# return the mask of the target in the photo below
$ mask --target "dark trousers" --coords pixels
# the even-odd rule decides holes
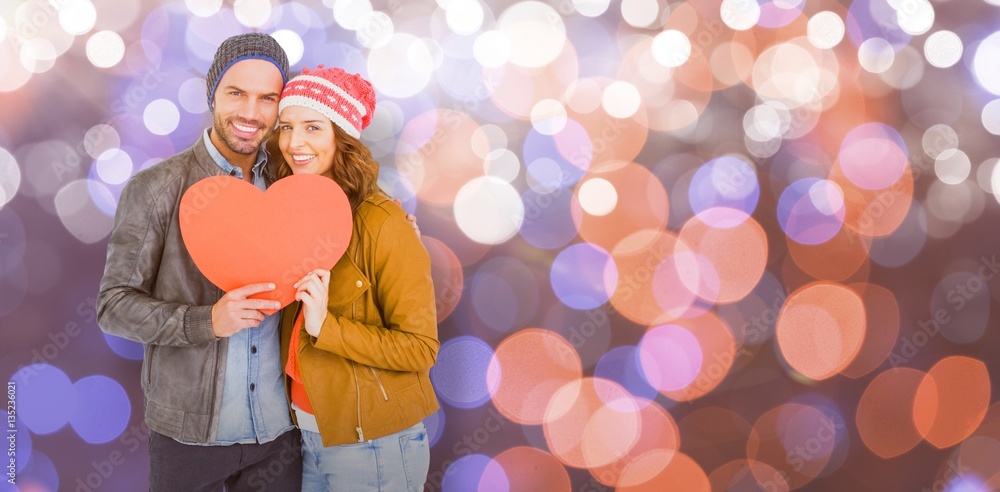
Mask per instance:
[[[256,492],[301,492],[302,473],[301,440],[299,429],[294,429],[266,444],[236,444],[224,446],[200,446],[183,444],[169,437],[150,431],[149,449],[150,461],[150,492],[218,492],[224,490],[231,492],[251,491]]]

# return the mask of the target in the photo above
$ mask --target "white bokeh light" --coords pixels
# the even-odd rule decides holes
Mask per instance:
[[[991,178],[991,187],[993,191],[994,198],[1000,203],[1000,165],[994,165]]]
[[[604,90],[602,94],[601,104],[604,109],[610,116],[621,119],[628,118],[634,115],[639,109],[641,102],[641,96],[638,90],[633,84],[622,81],[615,81],[608,85]]]
[[[935,12],[933,6],[926,0],[897,0],[897,2],[890,2],[890,4],[897,3],[899,4],[892,7],[896,9],[896,19],[899,26],[904,32],[913,35],[920,35],[929,31],[933,25],[935,18]]]
[[[373,49],[383,47],[392,40],[395,33],[395,26],[391,18],[385,12],[377,11],[373,11],[363,16],[359,21],[355,36],[358,43],[365,48]]]
[[[292,30],[278,30],[271,34],[271,35],[285,51],[287,56],[289,65],[295,65],[303,58],[305,48],[304,44],[300,36]]]
[[[573,0],[573,6],[576,11],[582,15],[588,17],[598,17],[606,12],[610,5],[610,0]]]
[[[508,183],[512,182],[517,178],[520,173],[520,161],[515,153],[507,149],[494,149],[484,161],[484,170],[486,175],[500,179]]]
[[[97,19],[97,12],[92,2],[88,0],[70,0],[59,9],[59,22],[61,27],[68,33],[74,35],[83,35],[93,29]]]
[[[935,161],[934,170],[936,175],[942,182],[953,185],[961,183],[967,179],[971,171],[971,162],[966,153],[960,150],[957,150],[940,155]]]
[[[0,14],[0,43],[2,43],[6,38],[8,28],[7,27],[6,19]]]
[[[200,17],[210,17],[216,14],[220,10],[224,0],[185,0],[185,4],[189,11],[193,14]]]
[[[946,68],[955,65],[961,58],[964,51],[964,47],[962,42],[958,35],[950,31],[939,31],[930,35],[927,39],[924,46],[924,55],[929,63],[933,66],[940,68]]]
[[[2,147],[0,147],[0,210],[15,196],[19,188],[21,180],[21,174],[18,164],[12,154]]]
[[[755,0],[723,0],[720,8],[721,20],[730,28],[738,31],[747,30],[753,27],[759,20],[761,13],[760,4]]]
[[[172,101],[165,99],[157,99],[148,104],[143,113],[143,120],[146,127],[150,132],[156,135],[167,135],[173,132],[177,127],[179,123],[180,115],[176,106]]]
[[[654,60],[661,65],[667,67],[677,67],[685,63],[689,58],[692,50],[690,41],[684,33],[676,30],[666,30],[656,35],[653,40],[651,50]]]
[[[409,34],[401,33],[393,36],[387,44],[379,48],[373,49],[368,56],[368,68],[372,83],[380,92],[391,97],[404,98],[412,96],[423,90],[430,80],[433,69],[433,58],[423,41]]]
[[[889,69],[892,65],[895,55],[895,51],[892,46],[887,40],[880,38],[870,38],[863,42],[858,49],[858,55],[859,61],[863,68],[872,73],[882,73]]]
[[[540,133],[547,135],[555,135],[562,131],[566,124],[567,120],[567,115],[566,110],[562,103],[553,99],[544,99],[539,101],[532,107],[531,114],[531,120],[533,128]]]
[[[515,188],[501,179],[489,176],[484,176],[469,181],[457,193],[454,204],[454,213],[456,222],[460,230],[473,241],[483,244],[495,245],[505,242],[516,235],[524,219],[524,204]]]
[[[808,20],[807,29],[807,35],[810,42],[813,46],[822,49],[827,49],[832,48],[841,42],[845,34],[846,30],[844,22],[839,15],[829,11],[824,11],[816,14]]]
[[[187,80],[181,84],[178,90],[178,101],[180,105],[185,111],[195,114],[200,114],[210,110],[206,98],[206,83],[204,77],[194,77]]]
[[[561,16],[549,5],[536,1],[523,1],[508,7],[500,16],[497,22],[497,29],[505,35],[511,44],[510,62],[523,67],[533,68],[545,66],[554,60],[563,50],[566,40],[566,28]]]
[[[489,68],[494,68],[502,66],[508,62],[512,53],[512,44],[504,33],[497,31],[488,31],[477,36],[473,46],[473,55],[477,62],[484,67]]]
[[[1000,32],[995,32],[982,41],[976,50],[973,61],[973,71],[980,84],[983,88],[996,95],[1000,95],[1000,63],[997,63],[997,54],[1000,53]]]
[[[33,73],[44,73],[53,67],[58,56],[56,49],[48,39],[41,37],[36,37],[25,42],[21,45],[20,56],[21,63],[24,68]]]
[[[333,5],[333,12],[336,23],[345,29],[350,30],[356,30],[365,17],[373,12],[372,4],[367,0],[336,0]]]
[[[105,185],[97,181],[91,180],[78,180],[69,183],[58,191],[54,198],[55,209],[62,223],[69,233],[85,244],[97,243],[107,237],[111,230],[113,223],[112,217],[101,209],[114,210],[114,198]],[[99,206],[94,200],[101,202]]]
[[[233,7],[237,20],[244,26],[252,28],[258,28],[263,26],[270,19],[272,12],[272,6],[270,0],[235,0]]]
[[[616,208],[618,197],[617,191],[612,183],[602,178],[594,178],[588,180],[581,185],[579,190],[578,197],[581,208],[587,213],[594,216],[604,216],[612,212]]]
[[[621,11],[623,19],[631,26],[640,28],[651,27],[656,21],[659,14],[659,5],[657,0],[622,0],[621,5]]]
[[[121,145],[121,138],[117,130],[112,126],[105,124],[99,124],[90,128],[85,134],[83,143],[84,149],[88,155],[96,159],[102,154],[109,150],[117,148]]]
[[[118,64],[124,56],[125,52],[125,46],[123,40],[117,33],[110,31],[100,31],[91,36],[88,40],[86,46],[86,52],[88,60],[96,67],[101,68],[109,68]]]
[[[976,179],[981,189],[986,193],[995,194],[998,190],[993,188],[992,178],[1000,159],[996,158],[990,158],[981,163],[977,168]]]
[[[484,11],[482,6],[478,0],[452,0],[446,10],[446,22],[450,29],[457,34],[462,35],[468,35],[476,32],[481,28],[484,20]]]
[[[981,115],[982,122],[985,129],[992,134],[996,135],[1000,135],[1000,99],[996,99],[991,101],[984,106]]]
[[[133,163],[131,157],[125,152],[119,149],[112,149],[105,152],[97,159],[95,164],[98,177],[107,184],[116,185],[123,183],[131,176],[133,169]]]

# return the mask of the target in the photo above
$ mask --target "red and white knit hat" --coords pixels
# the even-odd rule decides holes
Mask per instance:
[[[279,104],[279,112],[290,106],[300,106],[314,110],[326,116],[348,134],[356,138],[360,138],[360,133],[371,121],[375,105],[375,93],[372,84],[357,74],[350,74],[339,68],[324,68],[320,64],[316,70],[303,69],[302,73],[288,81],[282,92]]]

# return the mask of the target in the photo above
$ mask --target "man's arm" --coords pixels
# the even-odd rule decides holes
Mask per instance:
[[[174,345],[193,345],[214,341],[221,337],[227,337],[245,328],[258,325],[263,316],[257,309],[275,308],[276,301],[245,299],[250,295],[272,289],[266,284],[253,285],[231,291],[214,305],[198,306],[158,300],[151,295],[163,254],[165,233],[152,196],[140,177],[133,177],[126,185],[121,195],[108,245],[106,266],[97,301],[97,321],[103,332],[147,344]]]

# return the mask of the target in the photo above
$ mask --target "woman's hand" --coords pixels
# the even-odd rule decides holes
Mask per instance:
[[[411,224],[415,231],[418,237],[420,237],[421,233],[418,225],[416,221],[416,217],[414,215],[407,213],[406,216],[406,220]],[[401,199],[397,198],[393,200],[393,201],[402,208],[402,203]]]
[[[321,269],[317,269],[308,273],[292,286],[297,289],[295,300],[302,301],[302,305],[305,328],[308,334],[314,337],[318,337],[324,322],[328,314],[330,271]]]

